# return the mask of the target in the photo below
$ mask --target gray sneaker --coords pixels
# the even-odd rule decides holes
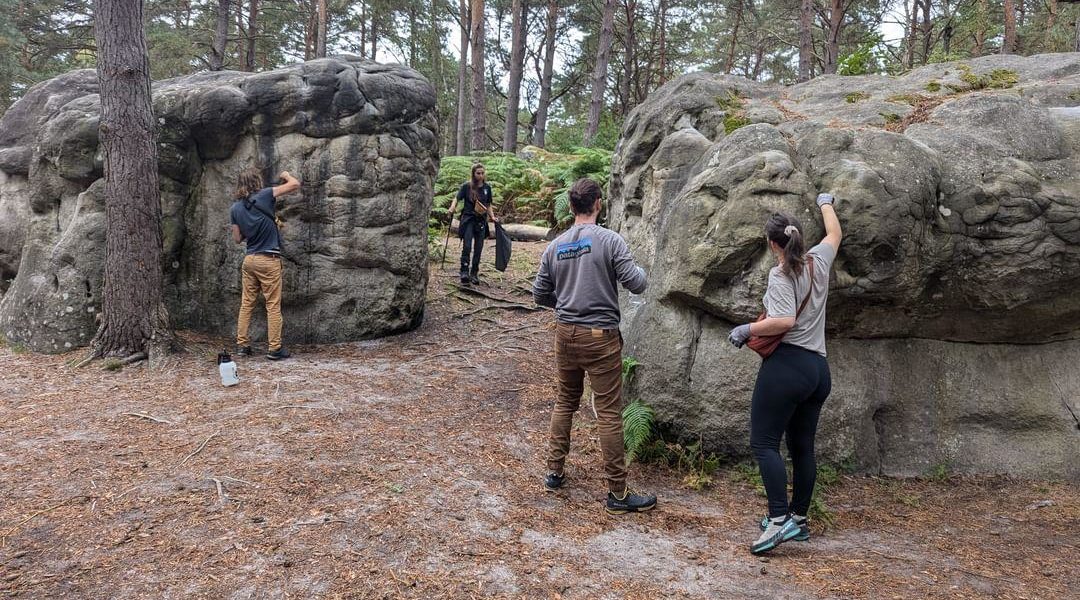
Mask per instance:
[[[760,554],[769,551],[773,549],[782,543],[792,539],[800,533],[800,528],[790,516],[781,523],[770,521],[766,529],[758,539],[751,547],[752,554]]]
[[[793,520],[799,525],[800,533],[791,539],[795,541],[809,541],[810,535],[807,518],[803,517],[793,516]],[[770,519],[766,516],[761,519],[760,526],[761,531],[765,531],[769,525]]]

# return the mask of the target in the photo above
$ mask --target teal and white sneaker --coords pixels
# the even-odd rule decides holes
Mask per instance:
[[[780,544],[792,539],[800,533],[801,529],[790,516],[785,516],[782,521],[770,520],[765,530],[755,543],[751,547],[752,554],[760,554],[771,550]]]
[[[796,515],[792,515],[793,520],[799,525],[800,533],[791,539],[795,541],[809,541],[810,537],[807,518]],[[760,524],[760,528],[763,532],[767,529],[770,519],[766,516],[761,519]]]

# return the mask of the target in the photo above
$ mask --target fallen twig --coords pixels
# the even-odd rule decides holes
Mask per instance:
[[[300,409],[323,410],[327,410],[340,413],[341,409],[334,405],[327,406],[319,405],[284,405],[275,407],[277,409]]]
[[[10,528],[4,533],[2,537],[5,538],[24,524],[41,515],[69,504],[76,500],[79,500],[91,497],[87,495],[79,495],[70,498],[60,503],[34,513]]]
[[[211,439],[219,435],[220,431],[213,433],[201,443],[197,449],[185,457],[178,465],[183,465],[190,459],[201,452],[205,447]]]
[[[133,412],[126,412],[120,414],[123,416],[132,416],[150,420],[159,423],[167,424],[171,424],[171,421],[155,417],[151,415],[143,413]]]
[[[220,502],[225,502],[227,498],[223,490],[223,485],[221,480],[212,477],[211,479],[215,484],[219,498]]]

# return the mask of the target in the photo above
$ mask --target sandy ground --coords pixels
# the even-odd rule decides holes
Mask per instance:
[[[576,427],[567,489],[556,494],[541,492],[546,423],[554,392],[551,312],[525,310],[527,282],[543,245],[518,243],[511,268],[504,276],[489,269],[481,290],[505,303],[457,291],[451,272],[433,267],[426,320],[415,332],[371,342],[294,349],[297,358],[275,364],[259,357],[240,361],[241,386],[221,387],[213,354],[228,341],[184,334],[191,351],[161,369],[138,364],[113,373],[92,365],[74,371],[64,364],[79,355],[38,356],[0,349],[0,594],[22,598],[415,598],[508,597],[545,598],[1064,598],[1080,589],[1080,489],[1074,484],[977,477],[903,481],[847,474],[824,495],[837,521],[827,529],[816,523],[811,542],[784,544],[765,560],[748,554],[765,501],[730,468],[714,476],[717,485],[701,493],[684,487],[682,474],[663,466],[633,465],[632,483],[661,496],[657,511],[613,518],[604,513],[599,449],[588,410]]]

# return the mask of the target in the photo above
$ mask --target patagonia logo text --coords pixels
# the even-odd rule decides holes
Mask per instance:
[[[574,259],[586,254],[592,253],[592,242],[591,238],[585,238],[577,241],[560,244],[557,248],[557,260],[565,260]]]

